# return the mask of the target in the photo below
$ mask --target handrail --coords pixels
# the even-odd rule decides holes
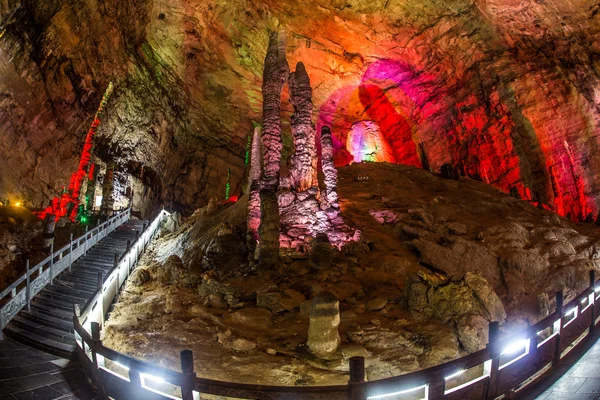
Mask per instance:
[[[196,377],[193,367],[192,351],[186,350],[181,351],[181,372],[175,371],[122,354],[103,345],[99,333],[104,316],[91,320],[88,307],[82,316],[74,316],[75,333],[79,358],[103,396],[118,399],[143,399],[147,398],[192,400],[198,398],[200,393],[243,399],[279,400],[288,399],[335,400],[339,399],[362,400],[389,400],[411,394],[426,399],[493,399],[504,394],[513,393],[540,378],[546,370],[557,365],[564,356],[578,346],[586,336],[591,334],[600,322],[600,287],[594,277],[594,271],[590,271],[590,286],[563,307],[562,291],[556,294],[556,311],[524,330],[500,340],[497,321],[490,323],[490,340],[486,348],[458,359],[422,370],[394,377],[368,382],[364,380],[364,358],[353,356],[350,360],[350,379],[347,385],[306,387],[255,385],[220,381]]]
[[[26,306],[29,311],[31,299],[55,279],[61,272],[70,267],[78,259],[103,238],[120,226],[129,219],[131,210],[127,209],[117,213],[105,222],[75,239],[71,237],[69,243],[56,251],[51,246],[51,254],[33,267],[29,267],[29,260],[26,261],[26,272],[0,292],[0,301],[7,300],[0,308],[0,329],[4,329],[14,317]]]

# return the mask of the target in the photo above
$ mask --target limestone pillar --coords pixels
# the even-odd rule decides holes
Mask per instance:
[[[284,84],[289,74],[289,68],[285,54],[285,38],[283,33],[271,32],[269,39],[269,43],[264,67],[262,91],[263,97],[263,126],[262,139],[264,151],[264,175],[263,179],[265,188],[274,192],[276,191],[279,183],[282,145],[280,109],[281,107],[281,92]]]
[[[290,97],[290,101],[294,107],[294,113],[291,119],[291,127],[294,140],[295,151],[292,157],[292,167],[291,174],[292,184],[295,189],[300,192],[307,190],[308,188],[318,186],[317,179],[317,163],[315,137],[316,135],[315,128],[312,122],[312,90],[310,84],[310,80],[303,63],[299,62],[296,66],[296,71],[291,73],[289,77]]]
[[[269,190],[264,189],[260,191],[260,211],[262,217],[260,221],[259,232],[260,239],[259,246],[259,264],[261,269],[271,269],[276,266],[279,260],[279,247],[280,225],[278,202],[276,194]]]
[[[335,168],[333,155],[333,146],[330,127],[324,126],[321,131],[322,159],[322,168],[324,177],[325,189],[324,196],[330,207],[338,208],[337,182],[337,169]]]
[[[340,343],[340,337],[338,331],[338,327],[340,322],[339,301],[333,293],[329,292],[322,292],[315,297],[311,302],[310,317],[307,346],[312,353],[318,357],[326,357],[334,353]]]

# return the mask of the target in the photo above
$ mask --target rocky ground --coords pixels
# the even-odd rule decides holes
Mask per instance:
[[[182,223],[174,217],[130,278],[104,329],[103,343],[119,351],[172,368],[179,368],[179,350],[193,349],[198,376],[239,382],[292,385],[311,385],[346,383],[349,356],[365,355],[369,380],[388,377],[443,363],[483,347],[487,341],[488,321],[499,320],[506,335],[538,320],[552,309],[553,292],[563,287],[567,299],[588,285],[588,269],[598,267],[600,230],[595,224],[578,224],[507,195],[490,186],[471,180],[448,180],[421,169],[385,163],[366,163],[340,168],[339,195],[344,219],[349,225],[362,231],[361,240],[339,249],[315,240],[307,257],[285,256],[275,271],[249,271],[245,243],[245,197],[233,204],[210,203]],[[307,347],[311,299],[327,290],[338,298],[340,313],[340,346],[332,354],[316,357]]]

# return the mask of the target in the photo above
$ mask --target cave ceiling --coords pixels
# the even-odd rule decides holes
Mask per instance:
[[[206,1],[197,0],[25,1],[3,10],[0,44],[0,156],[5,162],[0,171],[0,193],[27,196],[34,204],[56,195],[75,167],[87,128],[109,81],[116,87],[98,132],[96,151],[102,160],[115,159],[122,165],[139,162],[157,178],[161,203],[190,212],[213,196],[224,197],[227,170],[231,170],[233,192],[242,192],[248,136],[261,121],[262,99],[260,91],[269,30],[285,30],[288,63],[293,71],[297,62],[304,62],[313,88],[315,125],[332,127],[338,167],[361,156],[347,151],[349,141],[369,152],[369,143],[385,142],[385,160],[438,170],[447,163],[468,176],[580,220],[600,210],[600,185],[596,177],[600,171],[600,5],[596,1],[434,0],[406,0]],[[288,123],[284,123],[284,153],[293,152]],[[293,111],[285,90],[282,99],[284,122]]]

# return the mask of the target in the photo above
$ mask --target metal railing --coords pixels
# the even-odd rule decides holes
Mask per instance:
[[[364,357],[350,357],[350,378],[347,385],[302,387],[276,386],[242,384],[198,378],[194,371],[192,351],[181,350],[181,373],[133,358],[104,346],[100,338],[100,330],[103,319],[99,317],[92,321],[88,318],[80,323],[81,318],[74,317],[77,344],[76,349],[81,364],[99,389],[101,397],[118,399],[171,399],[194,400],[205,394],[240,399],[282,400],[301,399],[399,400],[406,399],[494,399],[502,395],[511,395],[539,378],[552,367],[557,365],[564,356],[582,343],[583,339],[593,333],[599,323],[600,288],[594,278],[594,271],[590,271],[590,286],[563,307],[562,291],[556,293],[556,309],[552,314],[521,332],[504,339],[499,339],[499,326],[497,322],[490,323],[490,340],[486,348],[456,360],[426,369],[395,377],[365,382]]]
[[[29,266],[29,260],[26,261],[26,273],[0,292],[0,302],[4,303],[0,309],[0,329],[4,329],[15,316],[24,308],[30,309],[31,300],[66,269],[70,269],[72,264],[97,243],[129,219],[130,215],[130,208],[117,214],[98,226],[75,239],[70,235],[69,243],[55,252],[52,245],[50,255],[33,267]]]

